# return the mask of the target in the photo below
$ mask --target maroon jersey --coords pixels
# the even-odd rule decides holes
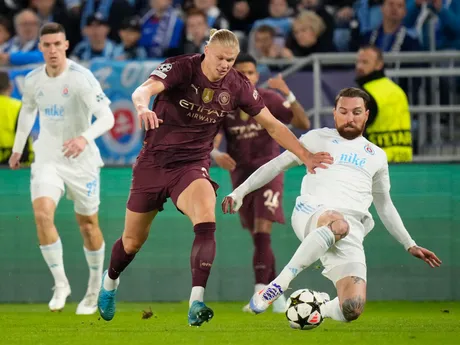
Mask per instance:
[[[222,129],[225,135],[227,142],[227,151],[237,164],[235,173],[239,175],[238,171],[245,170],[250,174],[262,165],[274,158],[280,154],[280,148],[278,143],[271,137],[267,131],[242,109],[241,109],[234,115],[226,116]],[[292,111],[283,104],[285,100],[275,91],[260,88],[258,91],[263,99],[266,106],[275,117],[285,124],[290,123],[293,117]]]
[[[168,59],[155,70],[151,74],[150,78],[160,81],[164,84],[165,90],[156,96],[152,109],[163,122],[159,128],[146,131],[144,150],[152,157],[156,165],[163,167],[173,167],[185,163],[209,159],[210,153],[213,147],[213,140],[225,118],[235,113],[237,109],[242,109],[251,117],[257,115],[265,106],[262,98],[244,75],[238,72],[232,68],[224,78],[216,82],[209,81],[202,71],[201,66],[204,55],[195,54],[180,56]]]

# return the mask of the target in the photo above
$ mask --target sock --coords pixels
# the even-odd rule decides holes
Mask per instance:
[[[190,307],[193,302],[194,301],[198,301],[203,302],[204,298],[204,287],[200,286],[193,286],[192,289],[189,302],[189,305]]]
[[[337,321],[345,322],[347,321],[345,318],[341,309],[338,297],[336,297],[336,298],[330,301],[325,303],[320,307],[322,316],[325,318],[330,318]]]
[[[40,245],[40,249],[45,260],[53,276],[55,282],[55,286],[62,287],[68,285],[68,280],[65,273],[63,259],[63,252],[62,243],[59,237],[56,242],[48,245]]]
[[[103,241],[101,248],[97,250],[93,251],[89,250],[84,247],[84,251],[86,260],[88,264],[89,272],[88,291],[98,292],[100,288],[103,269],[104,258],[105,250],[105,244]]]
[[[124,249],[121,237],[113,245],[111,258],[107,276],[112,280],[116,280],[119,276],[131,262],[134,258],[136,254],[127,254]],[[103,279],[106,280],[108,279]]]
[[[254,245],[253,266],[254,271],[255,275],[255,283],[267,285],[272,279],[273,274],[272,274],[275,258],[271,246],[271,235],[267,233],[254,233],[253,236]]]
[[[335,243],[335,238],[333,233],[327,226],[323,226],[312,231],[306,236],[296,251],[290,261],[284,268],[279,275],[273,282],[279,285],[284,293],[288,287],[290,283],[300,272],[308,267],[315,262],[326,253],[329,248]]]
[[[208,278],[209,277],[216,250],[216,244],[214,235],[216,227],[215,222],[198,223],[194,226],[195,238],[192,247],[190,259],[190,262],[192,274],[192,287],[200,287],[204,290],[206,286]],[[192,289],[191,299],[194,294]],[[195,291],[199,291],[196,288]],[[201,301],[203,298],[201,295]]]

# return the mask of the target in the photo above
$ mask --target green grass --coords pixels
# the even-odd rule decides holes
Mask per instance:
[[[267,345],[291,344],[295,345],[316,344],[321,345],[334,344],[402,344],[407,345],[414,344],[460,344],[460,302],[368,302],[365,312],[358,320],[348,324],[327,320],[317,329],[309,331],[300,331],[290,329],[284,315],[274,314],[270,312],[257,316],[241,313],[242,303],[208,303],[215,310],[215,317],[211,322],[199,328],[188,327],[186,319],[187,303],[149,303],[138,304],[118,303],[116,317],[110,322],[105,322],[96,315],[90,316],[78,316],[74,315],[76,304],[68,304],[62,313],[50,313],[45,305],[0,305],[0,345],[6,345],[97,344],[124,345],[133,344],[186,345],[191,344],[210,345],[233,344],[260,344]],[[148,310],[149,306],[155,314],[148,320],[142,319],[142,310]]]

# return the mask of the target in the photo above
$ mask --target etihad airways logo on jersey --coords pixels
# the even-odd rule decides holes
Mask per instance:
[[[52,118],[62,118],[64,115],[64,108],[65,107],[54,104],[52,105],[46,106],[44,110],[45,116]]]
[[[247,125],[239,126],[234,126],[229,128],[229,131],[231,135],[236,136],[237,140],[253,138],[258,136],[260,134],[257,132],[264,130],[264,128],[258,123],[252,123]]]
[[[222,118],[233,112],[227,111],[214,109],[195,104],[184,99],[180,99],[179,103],[181,107],[189,111],[186,116],[206,122],[211,123],[216,123],[218,118]]]
[[[351,153],[347,154],[343,153],[343,155],[342,153],[338,162],[340,164],[353,165],[360,168],[364,168],[365,165],[367,160],[364,158],[359,157],[356,153]]]

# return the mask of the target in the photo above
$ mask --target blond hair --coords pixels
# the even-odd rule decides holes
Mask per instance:
[[[322,18],[314,12],[312,11],[302,11],[295,19],[293,24],[297,26],[299,25],[302,26],[309,26],[315,33],[318,36],[322,35],[326,29],[326,26]]]
[[[208,44],[214,43],[218,43],[226,47],[235,48],[239,51],[240,49],[239,45],[239,41],[237,37],[232,31],[225,29],[211,29],[210,32],[210,38],[208,42]]]

